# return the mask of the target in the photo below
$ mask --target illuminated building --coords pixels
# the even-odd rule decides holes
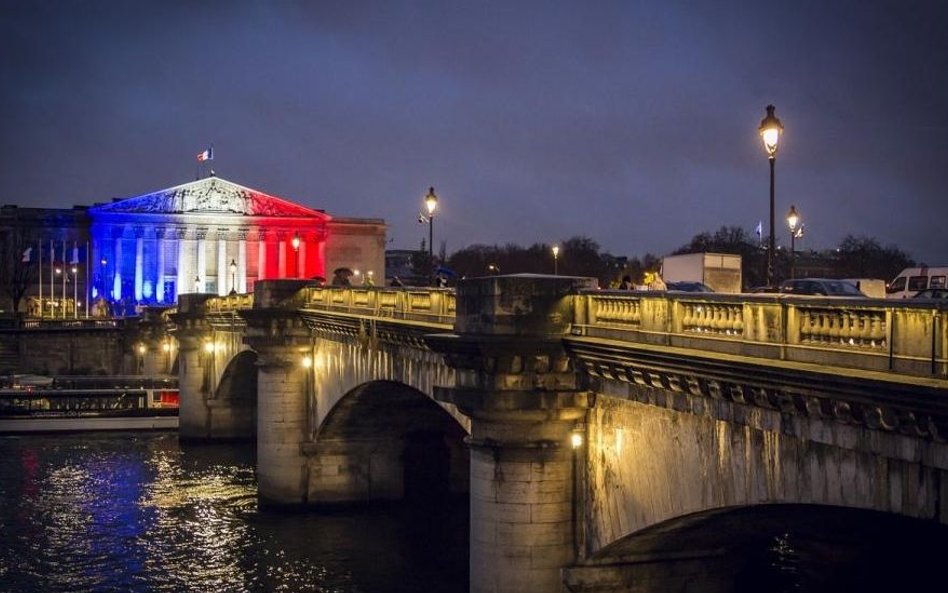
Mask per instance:
[[[337,267],[384,271],[385,224],[381,219],[340,218],[213,176],[135,197],[66,210],[5,207],[0,226],[23,225],[34,266],[42,257],[41,274],[35,274],[28,296],[30,315],[37,315],[41,276],[43,299],[64,302],[44,309],[44,316],[67,306],[76,316],[83,315],[82,302],[102,300],[125,305],[122,312],[135,305],[175,304],[178,294],[198,292],[222,295],[251,292],[256,280],[326,278]],[[83,287],[73,300],[73,287],[62,289],[55,274],[50,281],[50,270],[57,267],[78,268],[71,281]],[[79,301],[78,308],[66,301]]]

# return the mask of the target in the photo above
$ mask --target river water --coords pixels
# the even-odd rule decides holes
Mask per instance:
[[[60,435],[0,436],[0,592],[37,592],[321,592],[348,593],[431,592],[457,593],[468,590],[468,516],[466,499],[449,502],[440,507],[372,506],[325,512],[282,512],[257,508],[253,445],[180,446],[175,432],[107,433]]]

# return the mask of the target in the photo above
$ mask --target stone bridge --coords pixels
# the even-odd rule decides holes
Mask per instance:
[[[453,289],[317,288],[294,281],[260,282],[254,295],[184,295],[171,319],[180,346],[181,439],[256,438],[260,502],[277,505],[314,505],[367,500],[438,497],[470,492],[471,591],[731,591],[742,574],[732,551],[748,542],[778,534],[805,511],[825,529],[857,537],[866,526],[896,521],[941,533],[948,520],[948,307],[927,304],[807,297],[599,291],[583,278],[520,275],[470,279]]]

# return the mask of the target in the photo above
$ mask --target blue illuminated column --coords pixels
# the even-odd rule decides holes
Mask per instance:
[[[143,297],[144,269],[144,231],[143,227],[135,227],[135,265],[134,288],[134,297],[137,302],[141,302]]]
[[[123,261],[122,230],[121,228],[115,232],[113,262],[112,266],[113,272],[113,278],[112,297],[113,301],[119,301],[122,297],[122,267]]]

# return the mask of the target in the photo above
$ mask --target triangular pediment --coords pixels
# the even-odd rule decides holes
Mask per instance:
[[[263,193],[214,176],[137,197],[129,198],[91,208],[92,213],[147,214],[223,213],[267,217],[304,217],[325,220],[331,218],[324,213],[301,206],[284,199]]]

